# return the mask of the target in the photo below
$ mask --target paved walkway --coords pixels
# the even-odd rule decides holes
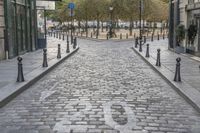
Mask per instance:
[[[1,133],[76,133],[195,133],[199,133],[200,121],[200,114],[189,104],[170,86],[148,65],[135,53],[129,48],[133,45],[133,41],[126,42],[106,41],[99,42],[86,40],[81,40],[80,50],[73,57],[66,60],[56,68],[8,104],[0,109],[0,129]]]
[[[50,37],[48,40],[47,51],[48,65],[49,66],[44,68],[42,67],[43,59],[43,50],[39,50],[32,52],[26,54],[21,56],[23,59],[22,64],[23,62],[23,69],[25,81],[20,83],[16,82],[17,78],[17,74],[18,66],[17,58],[6,60],[0,62],[0,107],[4,106],[5,104],[11,100],[17,95],[21,93],[22,91],[26,89],[35,82],[43,76],[60,63],[74,53],[79,49],[78,47],[75,49],[72,48],[72,45],[70,45],[70,53],[66,53],[66,48],[67,46],[66,41],[64,41]],[[57,59],[58,44],[61,44],[61,58]]]
[[[150,42],[150,57],[148,58],[145,57],[146,53],[146,44],[145,47],[143,45],[143,51],[141,52],[140,53],[138,48],[133,47],[133,50],[139,55],[156,71],[169,83],[172,85],[175,90],[193,105],[193,107],[197,109],[200,113],[200,81],[200,73],[199,66],[200,62],[198,57],[195,57],[191,55],[182,54],[178,54],[168,50],[168,44],[167,40],[158,41]],[[175,71],[176,65],[176,59],[177,57],[181,57],[182,61],[181,62],[181,72],[182,82],[174,82]],[[159,67],[155,66],[156,62],[157,54],[157,49],[161,49],[161,67]]]
[[[161,64],[169,70],[174,73],[175,73],[176,59],[177,57],[181,57],[181,74],[182,80],[186,82],[193,87],[199,91],[200,91],[200,67],[199,69],[200,63],[200,59],[199,57],[195,57],[191,55],[182,54],[178,54],[168,50],[168,40],[166,39],[167,40],[163,40],[157,41],[157,40],[153,42],[146,42],[150,44],[150,56],[154,58],[156,61],[157,55],[157,49],[160,48],[161,50]],[[146,44],[144,48],[143,46],[143,52],[146,53]]]
[[[17,58],[12,58],[14,59],[0,61],[0,88],[1,88],[11,83],[16,82],[17,78],[17,68],[18,70],[17,63],[18,63]],[[43,57],[43,49],[27,53],[21,56],[23,59],[23,65],[25,80],[27,74],[40,67],[42,67]],[[52,60],[57,58],[57,48],[59,43],[61,44],[62,52],[62,54],[66,53],[66,42],[65,42],[61,40],[50,37],[49,39],[48,37],[47,53],[48,51],[48,62],[50,62]]]

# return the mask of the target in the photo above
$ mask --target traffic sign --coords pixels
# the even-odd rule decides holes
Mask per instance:
[[[69,3],[68,6],[69,9],[74,9],[75,8],[75,4],[73,3]]]

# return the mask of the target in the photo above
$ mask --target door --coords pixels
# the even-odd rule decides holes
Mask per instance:
[[[26,51],[26,40],[25,36],[26,30],[25,32],[26,28],[26,24],[25,21],[26,17],[25,12],[26,14],[24,6],[20,5],[17,5],[17,39],[18,43],[17,41],[18,47],[18,53],[20,54],[24,54]]]

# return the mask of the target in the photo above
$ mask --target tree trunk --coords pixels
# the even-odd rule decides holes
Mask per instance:
[[[129,31],[129,35],[132,36],[133,28],[133,20],[131,16],[130,20]]]
[[[96,38],[98,38],[99,34],[100,24],[99,15],[97,15],[97,25]]]
[[[86,37],[88,37],[88,20],[86,19],[85,29],[86,33]]]
[[[102,32],[104,32],[103,25],[104,27],[103,23],[104,24],[102,20],[101,24],[101,28]]]
[[[80,33],[81,24],[80,23],[80,19],[78,22],[78,32]]]
[[[155,20],[153,23],[153,35],[154,35],[156,27],[155,24],[156,26]]]

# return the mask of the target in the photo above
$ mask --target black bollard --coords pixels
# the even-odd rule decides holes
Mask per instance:
[[[45,67],[48,67],[47,58],[47,49],[45,49],[47,48],[43,49],[43,65],[41,66]]]
[[[74,42],[74,38],[75,37],[71,36],[71,46]]]
[[[59,31],[59,39],[61,39],[61,33]]]
[[[66,53],[70,53],[69,42],[69,40],[67,38],[67,46]],[[66,37],[68,38],[68,36]]]
[[[61,47],[59,43],[58,45],[58,49],[57,58],[60,59],[61,57]]]
[[[122,33],[120,33],[120,39],[122,39]]]
[[[179,57],[175,60],[177,61],[175,74],[174,81],[177,82],[181,82],[180,68],[181,63],[180,65],[181,58]]]
[[[165,34],[163,32],[163,41],[165,38]]]
[[[158,49],[157,50],[157,57],[156,66],[160,66],[159,67],[161,66],[160,57],[160,51],[162,50]]]
[[[126,33],[126,39],[128,39],[128,33]]]
[[[93,35],[91,31],[91,38],[93,38]]]
[[[17,82],[24,82],[23,68],[22,60],[24,60],[20,57],[17,58],[18,62],[18,73]]]
[[[146,43],[146,36],[144,36],[144,43]]]
[[[54,39],[55,37],[55,31],[54,33]]]
[[[135,42],[135,48],[139,47],[138,46],[138,37],[136,37]]]
[[[63,42],[65,38],[65,37],[63,33]]]
[[[109,35],[107,33],[106,38],[107,36],[107,41],[109,39]]]
[[[146,56],[144,56],[148,58],[149,56],[150,58],[149,53],[149,44],[147,44]]]
[[[140,40],[139,47],[139,52],[142,52],[142,38],[140,38],[139,42]]]
[[[160,40],[160,35],[158,33],[157,38],[157,40]]]
[[[75,36],[74,40],[73,49],[76,49],[77,45],[77,38]]]
[[[151,37],[151,42],[153,42],[154,38],[153,37],[153,33]]]
[[[56,38],[58,38],[58,32],[56,32]]]

